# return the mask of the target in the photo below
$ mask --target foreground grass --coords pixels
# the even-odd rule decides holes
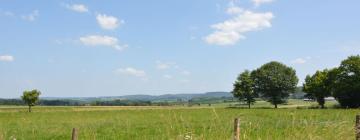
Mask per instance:
[[[233,120],[236,116],[241,118],[241,135],[242,139],[274,139],[279,140],[286,139],[333,140],[349,140],[354,139],[354,120],[355,116],[360,110],[326,109],[325,110],[313,109],[241,109],[219,108],[155,107],[36,107],[33,113],[27,113],[25,107],[20,108],[12,107],[0,108],[0,140],[5,139],[29,140],[34,139],[70,139],[71,135],[71,130],[74,126],[79,129],[79,139],[87,140],[104,139],[127,139],[131,140],[138,139],[154,140],[183,139],[190,137],[194,139],[215,140],[223,140],[232,138],[233,124]]]

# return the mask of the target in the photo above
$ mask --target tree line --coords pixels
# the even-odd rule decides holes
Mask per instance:
[[[279,62],[273,61],[263,65],[259,68],[252,71],[246,70],[244,72],[240,73],[233,85],[233,95],[241,101],[246,102],[250,109],[251,104],[256,102],[255,98],[261,98],[273,104],[276,109],[279,103],[280,104],[287,102],[289,95],[295,91],[298,83],[298,79],[296,75],[296,71],[294,69]],[[341,107],[348,108],[356,108],[360,107],[360,55],[350,56],[341,62],[340,66],[330,69],[318,70],[312,75],[307,75],[303,84],[303,91],[307,93],[306,97],[316,100],[321,108],[324,108],[325,98],[332,96],[338,101]]]
[[[152,106],[150,105],[157,106],[163,106],[170,105],[169,103],[165,102],[161,102],[153,103],[149,101],[133,100],[122,100],[118,99],[109,101],[93,101],[90,103],[74,100],[40,100],[39,95],[40,97],[41,93],[39,90],[34,89],[29,91],[24,91],[22,97],[21,95],[21,100],[19,99],[0,99],[0,105],[27,105],[28,107],[28,112],[32,112],[32,107],[36,105],[53,106],[90,106],[88,105],[95,106]]]
[[[174,105],[174,103],[168,102],[155,102],[139,100],[122,100],[118,99],[105,101],[84,101],[74,100],[64,99],[48,100],[40,99],[40,96],[36,101],[34,100],[25,102],[25,100],[23,99],[0,99],[0,105],[19,105],[19,106],[23,105],[27,105],[28,107],[28,111],[31,112],[33,106],[37,105],[44,106],[169,106]]]
[[[259,68],[252,71],[246,70],[244,72],[240,73],[233,85],[234,87],[232,92],[234,97],[238,98],[241,101],[246,102],[249,108],[256,102],[255,98],[261,98],[273,104],[276,109],[279,104],[286,103],[291,93],[295,92],[299,80],[296,75],[296,71],[294,69],[279,62],[273,61],[263,65]],[[321,108],[324,108],[325,100],[326,97],[333,96],[340,104],[343,108],[356,108],[360,107],[360,55],[350,56],[341,62],[340,66],[330,69],[318,70],[312,75],[307,75],[303,84],[303,91],[307,93],[306,97],[316,100]],[[87,105],[76,101],[66,100],[40,100],[41,91],[35,89],[30,91],[24,91],[21,97],[22,100],[12,99],[0,99],[0,104],[5,105],[28,105],[29,112],[31,112],[31,108],[40,102],[41,105]],[[153,103],[149,101],[114,100],[112,101],[96,101],[89,105],[108,105],[136,106],[157,105],[170,105],[166,102]]]

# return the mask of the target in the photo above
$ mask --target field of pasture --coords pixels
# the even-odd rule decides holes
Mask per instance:
[[[241,133],[241,139],[262,140],[274,139],[279,140],[286,139],[327,140],[350,140],[354,139],[354,127],[355,115],[360,113],[359,109],[297,109],[291,104],[278,109],[264,109],[261,107],[253,109],[232,108],[224,107],[220,105],[216,106],[185,107],[35,107],[32,113],[28,113],[26,107],[8,106],[0,107],[0,140],[16,139],[17,140],[29,140],[52,139],[57,140],[70,139],[72,128],[77,128],[79,131],[79,139],[84,140],[106,140],[110,139],[119,140],[119,139],[140,140],[181,140],[185,139],[208,140],[221,140],[232,139],[233,131],[233,122],[234,118],[238,117],[242,120],[240,125]]]

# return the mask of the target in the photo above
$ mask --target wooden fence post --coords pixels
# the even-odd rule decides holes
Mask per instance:
[[[72,140],[78,140],[78,130],[75,128],[73,128],[72,131]]]
[[[355,130],[356,134],[356,140],[360,140],[360,115],[357,115],[356,118]]]
[[[240,119],[239,118],[235,118],[234,123],[234,140],[240,140]]]

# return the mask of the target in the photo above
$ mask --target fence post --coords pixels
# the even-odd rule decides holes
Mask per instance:
[[[356,134],[356,140],[360,140],[360,115],[357,115],[356,118],[355,130]]]
[[[78,140],[78,130],[75,128],[73,128],[72,131],[72,140]]]
[[[240,140],[240,119],[239,118],[235,118],[234,123],[234,140]]]

